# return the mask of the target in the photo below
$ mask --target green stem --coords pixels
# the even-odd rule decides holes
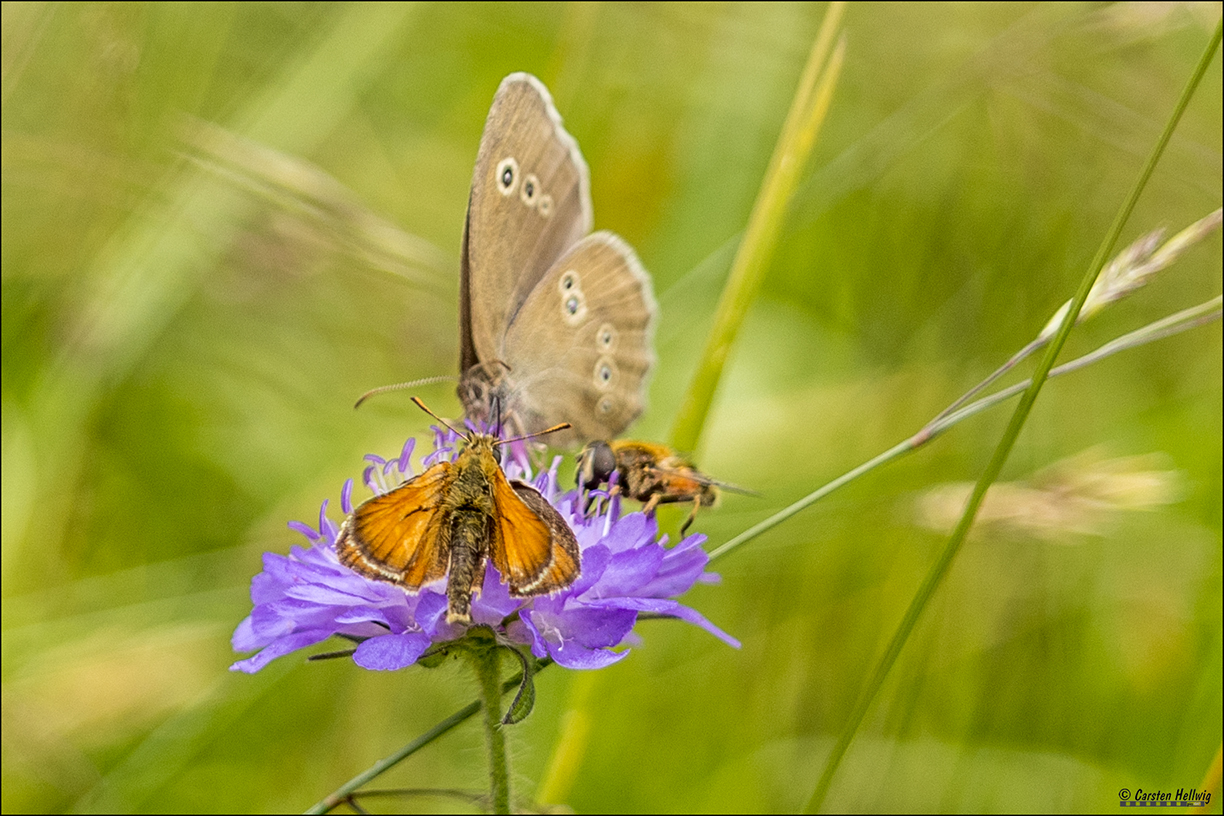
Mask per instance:
[[[1095,280],[1103,267],[1180,119],[1213,58],[1224,30],[1219,23],[1164,129],[1116,217],[1083,279],[1069,309],[1041,361],[987,467],[978,481],[958,525],[918,590],[863,691],[828,758],[817,785],[805,809],[809,813],[819,812],[837,769],[868,710],[881,688],[926,606],[945,577],[971,526],[988,489],[998,476],[1057,357],[1074,325]]]
[[[476,645],[471,652],[471,658],[481,690],[485,737],[488,750],[492,812],[498,814],[509,814],[509,781],[504,734],[502,730],[500,663],[499,647],[494,643]]]

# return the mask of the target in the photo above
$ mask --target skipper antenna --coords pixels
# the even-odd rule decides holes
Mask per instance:
[[[458,435],[466,439],[469,438],[467,434],[455,428],[428,408],[418,397],[414,396],[411,399],[417,406],[434,418],[443,425],[453,431]]]
[[[569,423],[562,423],[544,430],[537,432],[509,439],[499,440],[496,444],[502,445],[518,441],[525,440],[544,435],[571,428],[573,426]]]

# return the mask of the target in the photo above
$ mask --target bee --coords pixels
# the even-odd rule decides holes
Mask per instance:
[[[522,597],[551,593],[571,585],[580,574],[580,555],[577,540],[567,523],[538,490],[523,481],[507,479],[500,466],[497,448],[513,440],[499,440],[490,434],[472,433],[464,436],[465,446],[453,462],[439,462],[390,491],[361,503],[343,522],[335,545],[341,563],[370,579],[396,584],[415,594],[423,585],[450,575],[446,587],[448,623],[471,623],[471,597],[481,590],[488,560],[492,560],[512,595]],[[417,406],[434,415],[414,396]],[[562,424],[543,433],[569,427]]]
[[[692,510],[680,530],[682,537],[693,522],[699,508],[713,506],[719,499],[719,487],[735,492],[751,494],[748,490],[715,480],[700,472],[689,460],[662,444],[628,440],[615,441],[596,441],[588,443],[579,454],[576,479],[580,489],[591,490],[609,482],[613,474],[617,474],[617,483],[613,490],[645,504],[643,511],[650,514],[661,503],[692,502]]]

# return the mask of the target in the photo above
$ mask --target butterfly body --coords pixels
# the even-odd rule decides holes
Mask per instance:
[[[535,488],[523,482],[507,479],[498,463],[495,437],[473,433],[454,462],[440,462],[394,489],[361,504],[344,520],[335,547],[342,563],[369,578],[394,583],[415,594],[425,584],[447,576],[447,622],[470,623],[471,596],[481,590],[487,562],[491,559],[514,596],[531,596],[556,591],[569,585],[579,576],[579,548],[572,532],[561,516]]]
[[[460,384],[457,391],[469,419],[491,422],[497,405],[509,430],[518,435],[534,434],[556,423],[569,423],[573,428],[552,438],[560,445],[616,436],[644,410],[646,382],[654,360],[651,345],[656,311],[650,279],[629,244],[607,231],[593,232],[588,169],[575,140],[565,130],[546,88],[534,77],[520,72],[504,78],[491,104],[475,165],[461,252],[460,305]]]

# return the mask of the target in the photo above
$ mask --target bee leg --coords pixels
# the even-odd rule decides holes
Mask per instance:
[[[680,536],[683,538],[687,530],[694,521],[697,513],[701,505],[701,498],[699,497],[694,500],[691,512],[686,520],[680,528]]]
[[[651,496],[643,508],[642,512],[645,514],[650,515],[656,508],[660,502],[660,496],[657,494]]]

